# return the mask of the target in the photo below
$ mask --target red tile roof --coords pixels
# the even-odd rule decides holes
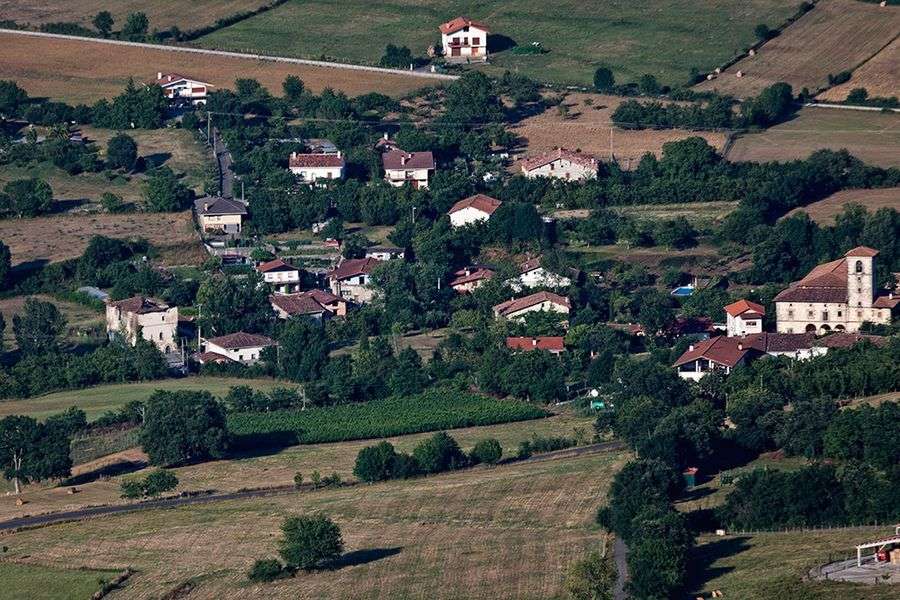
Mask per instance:
[[[339,154],[323,154],[319,153],[311,154],[299,154],[293,153],[289,159],[289,168],[330,168],[345,167],[345,162],[343,156]]]
[[[299,315],[322,314],[328,311],[323,305],[310,295],[305,293],[295,294],[274,295],[270,296],[270,303],[274,306],[280,309],[290,316]]]
[[[265,336],[243,332],[234,333],[207,339],[207,343],[213,344],[222,348],[229,349],[235,349],[270,346],[275,344],[275,341]]]
[[[344,259],[336,268],[329,272],[328,277],[339,280],[359,275],[367,274],[371,273],[374,268],[383,262],[371,257],[360,259]]]
[[[184,80],[211,86],[211,84],[204,82],[176,73],[162,73],[162,77],[156,78],[155,83],[163,87],[165,87]]]
[[[492,197],[482,194],[476,194],[459,201],[452,206],[447,214],[452,214],[461,210],[471,207],[488,214],[491,215],[499,208],[502,203],[501,201]]]
[[[346,302],[346,300],[327,291],[319,289],[312,289],[303,293],[324,306],[338,302]]]
[[[878,308],[886,308],[893,309],[900,304],[900,295],[892,294],[880,296],[876,298],[873,304],[873,307]]]
[[[707,340],[701,341],[691,347],[677,359],[673,366],[677,367],[703,358],[728,367],[734,367],[750,353],[760,353],[743,338],[719,336]]]
[[[459,286],[478,281],[491,279],[494,275],[494,271],[486,268],[477,268],[470,270],[462,270],[455,273],[457,276],[454,280],[450,282],[451,287]]]
[[[494,312],[499,315],[506,316],[539,304],[546,301],[565,307],[566,309],[570,309],[570,302],[568,298],[548,291],[541,291],[521,298],[508,300],[493,307]]]
[[[422,169],[435,170],[435,163],[432,152],[412,152],[410,153],[397,150],[391,150],[382,154],[383,167],[387,170]]]
[[[165,311],[169,309],[168,305],[159,301],[148,298],[140,295],[117,301],[110,301],[109,305],[113,306],[126,313],[143,314]]]
[[[853,333],[833,333],[822,338],[815,342],[815,346],[830,348],[846,348],[851,347],[863,341],[868,341],[877,346],[882,347],[887,344],[888,338],[882,336]]]
[[[215,363],[226,363],[235,362],[233,359],[221,354],[213,352],[203,352],[196,355],[196,359],[202,364]]]
[[[793,283],[775,297],[775,302],[847,303],[847,258],[843,258],[816,266],[810,273],[800,280]]]
[[[483,22],[475,21],[465,16],[461,16],[440,25],[439,28],[442,34],[448,35],[460,30],[467,26],[474,26],[487,32],[491,31]]]
[[[863,246],[858,246],[848,251],[844,256],[847,257],[874,257],[878,255],[879,251],[875,249],[869,247]]]
[[[740,316],[748,312],[752,314],[761,315],[765,315],[765,311],[764,306],[742,299],[724,307],[724,310],[730,315],[734,317]]]
[[[598,165],[597,159],[590,155],[561,148],[557,148],[534,156],[523,159],[520,163],[524,171],[530,171],[538,168],[557,160],[566,160],[584,167],[596,169]]]
[[[544,336],[542,337],[506,337],[506,343],[507,347],[514,350],[530,351],[535,349],[556,352],[564,351],[564,338],[555,336]]]
[[[279,258],[278,258],[271,261],[260,263],[257,267],[257,271],[261,273],[276,271],[296,271],[300,270]]]

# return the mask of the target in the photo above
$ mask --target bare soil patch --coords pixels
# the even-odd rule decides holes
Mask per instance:
[[[763,88],[782,81],[791,84],[796,92],[805,87],[814,92],[828,85],[828,75],[854,69],[878,53],[894,39],[900,29],[900,7],[892,6],[881,7],[877,4],[850,0],[820,0],[814,9],[786,28],[781,35],[763,45],[754,56],[748,56],[725,70],[713,80],[700,83],[697,88],[703,90],[713,90],[743,98],[757,95]],[[739,70],[743,77],[736,77]]]
[[[33,96],[45,97],[77,103],[90,103],[116,95],[122,91],[129,77],[145,82],[154,81],[157,72],[177,72],[200,79],[220,88],[232,87],[236,78],[255,78],[276,95],[281,93],[281,84],[286,76],[292,74],[300,77],[308,88],[317,93],[326,87],[343,91],[352,96],[372,92],[378,92],[398,96],[435,82],[421,78],[336,68],[319,67],[259,60],[103,44],[87,40],[73,40],[33,37],[0,32],[0,79],[13,79]]]
[[[871,97],[888,97],[900,95],[900,36],[887,47],[867,61],[853,72],[850,81],[827,90],[818,96],[817,100],[830,101],[841,101],[845,100],[850,91],[856,88],[865,88]]]
[[[650,152],[659,156],[665,143],[696,136],[702,137],[719,150],[723,148],[726,138],[725,134],[712,132],[694,132],[686,130],[654,130],[626,131],[614,126],[611,120],[612,113],[625,98],[604,95],[581,93],[572,93],[567,95],[564,101],[568,111],[566,116],[561,115],[557,108],[553,107],[538,115],[531,117],[512,127],[512,131],[523,138],[526,146],[524,154],[533,154],[562,147],[591,154],[603,160],[610,160],[611,155],[625,168],[634,168],[643,154]]]
[[[821,225],[829,225],[834,223],[835,216],[842,212],[846,204],[853,203],[860,204],[867,208],[869,212],[874,212],[880,208],[891,208],[900,211],[900,188],[886,188],[884,189],[869,189],[847,190],[836,193],[824,199],[806,206],[797,208],[791,211],[788,216],[803,212],[807,213],[813,221]]]

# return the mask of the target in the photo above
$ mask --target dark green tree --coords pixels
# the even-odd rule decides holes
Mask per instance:
[[[105,38],[109,37],[114,24],[114,20],[111,13],[105,10],[97,13],[93,18],[92,23],[99,33]]]
[[[8,286],[11,267],[11,252],[8,246],[0,240],[0,290],[5,290]]]
[[[147,400],[144,423],[140,437],[142,446],[152,465],[171,465],[224,456],[228,445],[228,436],[223,408],[207,391],[168,391],[158,390]]]
[[[135,12],[129,14],[123,27],[121,33],[122,37],[127,40],[140,42],[145,41],[149,26],[149,20],[146,14],[142,12]]]
[[[358,453],[353,470],[353,475],[360,480],[368,483],[386,480],[394,478],[394,468],[397,458],[397,454],[392,444],[385,440],[375,445],[364,448]]]
[[[144,202],[147,209],[152,212],[173,212],[185,209],[192,196],[191,190],[183,184],[169,167],[164,166],[153,169],[145,183],[143,192]]]
[[[280,348],[279,357],[279,370],[282,375],[290,380],[299,382],[316,380],[320,377],[328,361],[329,343],[322,326],[307,319],[296,319],[288,322],[279,337]]]
[[[467,458],[454,439],[445,432],[438,432],[428,439],[420,443],[413,451],[413,457],[425,473],[437,473],[464,467],[467,463]]]
[[[116,169],[120,168],[126,171],[130,171],[134,169],[138,158],[138,148],[137,144],[133,138],[123,133],[119,133],[108,141],[107,150],[107,161],[110,167]]]
[[[13,481],[16,495],[21,492],[21,484],[66,476],[70,474],[72,462],[69,453],[69,437],[57,430],[49,428],[30,417],[14,415],[0,420],[0,465],[6,478]]]
[[[499,442],[493,438],[489,438],[478,441],[470,453],[470,460],[472,464],[496,464],[502,458],[502,448]]]
[[[58,349],[60,340],[66,330],[66,320],[54,303],[42,301],[29,297],[25,302],[21,315],[13,315],[13,329],[18,347],[25,354],[41,354],[53,352]]]
[[[615,86],[615,81],[613,73],[608,67],[599,67],[595,70],[594,77],[594,87],[599,92],[607,92],[612,90]]]
[[[301,516],[288,518],[282,526],[283,538],[279,543],[279,552],[288,567],[297,568],[308,571],[324,566],[329,562],[339,558],[343,550],[343,541],[340,529],[332,520],[322,515],[315,516]]]
[[[52,206],[53,193],[49,184],[42,180],[34,178],[10,181],[6,184],[0,194],[0,214],[6,213],[18,217],[34,217],[49,212]]]

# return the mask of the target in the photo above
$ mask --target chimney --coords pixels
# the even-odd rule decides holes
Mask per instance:
[[[297,156],[297,152],[292,152],[290,156],[291,159],[296,159]]]
[[[383,135],[383,139],[386,141],[389,140],[389,135],[386,131]]]
[[[738,350],[741,351],[743,350],[743,346],[742,342],[739,342],[737,346]]]
[[[408,155],[404,154],[400,157],[401,166],[405,166],[408,160]]]
[[[168,74],[167,79],[170,83],[172,81],[172,77],[173,76],[169,75]]]
[[[340,158],[342,158],[342,151],[339,150],[337,153],[337,157]]]
[[[157,75],[157,79],[160,80],[162,79],[162,72],[158,72]]]
[[[691,344],[688,349],[690,351],[694,351],[694,346],[695,345]]]
[[[538,342],[537,338],[532,338],[532,343],[533,347],[537,347],[538,343]]]
[[[208,211],[210,206],[208,202],[205,202],[203,206],[204,206],[204,211]]]

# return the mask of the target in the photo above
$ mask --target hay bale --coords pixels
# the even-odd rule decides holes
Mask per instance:
[[[744,76],[743,71],[739,70],[738,70],[736,74],[737,79],[738,78],[742,78]]]

